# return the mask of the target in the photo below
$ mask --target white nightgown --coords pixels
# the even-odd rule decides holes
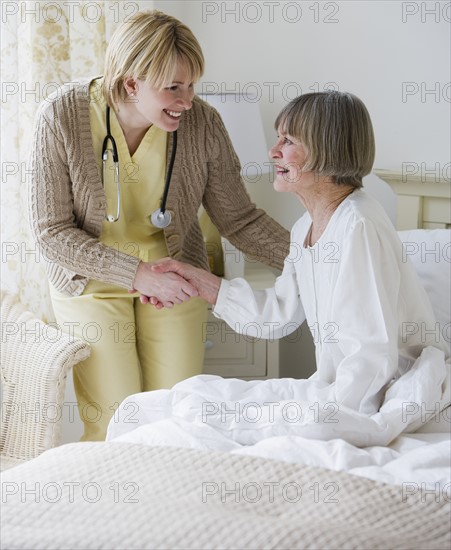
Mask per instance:
[[[403,254],[402,245],[393,226],[379,203],[364,191],[356,190],[339,205],[317,243],[311,247],[303,247],[312,220],[307,212],[292,228],[290,253],[285,262],[285,267],[274,288],[263,291],[253,291],[243,278],[222,282],[214,314],[229,324],[239,333],[258,322],[261,338],[281,337],[293,331],[306,319],[315,340],[317,371],[311,378],[330,385],[323,398],[367,414],[375,413],[379,408],[387,385],[410,367],[427,345],[445,351],[439,331],[434,331],[436,322],[429,299],[412,265]]]

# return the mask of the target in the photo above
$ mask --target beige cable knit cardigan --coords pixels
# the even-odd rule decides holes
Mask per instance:
[[[68,295],[76,296],[82,293],[89,279],[94,279],[131,289],[140,260],[103,244],[99,240],[106,209],[106,199],[93,150],[89,114],[89,80],[63,86],[40,105],[36,117],[32,151],[31,184],[29,206],[32,231],[46,260],[49,280],[56,289]],[[208,269],[206,252],[197,216],[201,203],[221,234],[238,248],[251,257],[281,269],[289,248],[289,233],[270,217],[251,202],[239,174],[239,162],[218,112],[196,96],[191,109],[183,114],[178,131],[178,146],[166,208],[172,213],[172,222],[164,231],[168,252],[171,257]]]

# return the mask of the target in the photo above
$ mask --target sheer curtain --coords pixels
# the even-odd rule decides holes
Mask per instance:
[[[63,82],[74,82],[85,76],[102,75],[105,49],[111,34],[119,23],[139,10],[152,9],[154,3],[150,1],[134,2],[110,1],[64,1],[48,2],[24,1],[2,1],[1,36],[2,93],[1,104],[2,111],[1,130],[1,237],[2,243],[1,288],[10,292],[19,294],[22,301],[28,308],[45,320],[52,320],[52,314],[44,263],[30,234],[27,210],[27,200],[29,173],[28,168],[34,117],[38,105]]]

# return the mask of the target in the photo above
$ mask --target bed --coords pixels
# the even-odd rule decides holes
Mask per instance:
[[[451,544],[450,515],[451,509],[449,359],[439,404],[411,403],[404,413],[416,415],[416,421],[386,445],[356,446],[341,439],[321,441],[282,434],[250,445],[236,445],[203,426],[178,419],[163,419],[142,430],[139,420],[147,411],[126,403],[122,405],[113,421],[109,441],[100,443],[75,443],[56,447],[2,473],[2,547],[6,549],[82,549],[205,548],[402,549],[448,549]],[[400,233],[406,254],[415,265],[429,295],[437,317],[438,329],[449,345],[450,317],[450,232],[446,230],[414,230]]]

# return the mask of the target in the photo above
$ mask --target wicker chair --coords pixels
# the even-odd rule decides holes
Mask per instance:
[[[62,415],[67,374],[74,365],[88,357],[90,353],[89,345],[85,342],[61,332],[56,325],[47,324],[38,319],[21,304],[17,296],[1,292],[1,333],[2,337],[0,369],[1,373],[1,398],[0,457],[0,465],[3,470],[36,457],[46,450],[58,445],[61,439]]]

